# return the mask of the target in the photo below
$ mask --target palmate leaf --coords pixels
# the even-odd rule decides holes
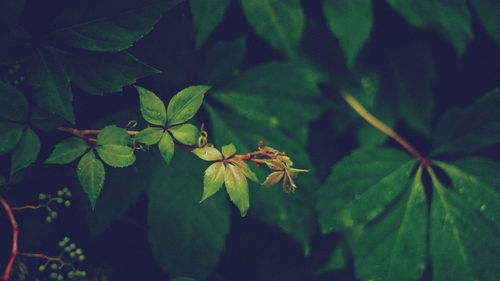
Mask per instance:
[[[13,86],[8,83],[0,81],[0,117],[13,121],[24,121],[27,119],[28,107],[28,103],[26,99],[22,93]]]
[[[226,11],[231,1],[229,0],[218,0],[214,1],[196,0],[190,0],[189,2],[193,16],[193,20],[196,31],[196,49],[200,49],[203,44],[217,25],[221,23],[224,17]]]
[[[11,175],[18,171],[27,167],[37,159],[38,154],[40,150],[40,141],[38,136],[31,128],[27,128],[24,132],[22,136],[17,145],[13,151],[11,161]]]
[[[210,86],[192,86],[182,90],[172,97],[168,105],[167,109],[167,113],[168,125],[171,126],[183,123],[191,119],[197,112],[201,105],[203,101],[204,95],[210,88]]]
[[[105,173],[104,166],[100,160],[95,157],[94,151],[89,151],[81,158],[78,164],[77,169],[77,174],[79,181],[81,184],[90,201],[92,209],[94,209],[96,201],[99,196],[103,186],[105,177]]]
[[[53,151],[49,157],[45,161],[45,163],[50,164],[66,164],[71,162],[85,153],[86,150],[89,149],[89,144],[80,138],[75,137],[71,137],[62,141],[56,145]]]

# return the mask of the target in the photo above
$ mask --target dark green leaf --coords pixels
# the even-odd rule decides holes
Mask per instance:
[[[75,55],[69,55],[65,57],[66,61],[65,68],[71,76],[71,81],[86,92],[90,94],[101,95],[108,93],[119,92],[123,90],[123,87],[134,84],[138,79],[155,74],[160,73],[160,71],[145,64],[140,61],[135,57],[127,52],[121,52],[119,53],[78,53]]]
[[[193,16],[193,21],[197,32],[196,37],[196,49],[200,49],[200,48],[215,28],[215,27],[219,25],[223,19],[226,11],[231,1],[229,0],[218,0],[214,1],[196,0],[190,0],[189,2]]]
[[[390,0],[387,2],[395,9],[404,16],[409,23],[420,28],[434,28],[443,34],[443,36],[453,44],[458,54],[463,54],[465,50],[467,42],[474,37],[471,26],[470,14],[467,5],[466,0],[456,0],[452,1],[442,0],[410,0],[406,1]]]
[[[159,142],[164,132],[163,128],[155,127],[150,127],[143,130],[137,135],[134,138],[135,141],[148,145],[152,145]]]
[[[149,240],[152,246],[154,256],[164,270],[172,276],[191,276],[197,280],[206,280],[208,276],[214,269],[220,254],[225,246],[225,237],[229,230],[229,209],[223,193],[216,194],[202,203],[198,202],[202,192],[202,174],[204,163],[183,150],[176,154],[175,164],[168,167],[158,162],[157,172],[148,191],[149,203],[148,212],[149,234]]]
[[[31,75],[27,76],[27,81],[35,90],[34,96],[37,103],[40,107],[60,116],[73,123],[75,123],[72,103],[73,97],[71,88],[69,78],[57,57],[50,53],[42,50],[38,50],[38,56],[35,57],[29,69]]]
[[[201,202],[208,198],[217,192],[222,186],[224,182],[225,176],[225,166],[221,161],[214,163],[208,167],[205,171],[203,185],[204,185],[204,189],[202,197]]]
[[[105,173],[104,166],[100,160],[96,159],[94,151],[89,151],[81,158],[78,164],[77,169],[77,175],[80,182],[85,192],[88,196],[93,210],[94,209],[96,201],[99,196],[104,183]]]
[[[225,79],[232,77],[245,58],[246,50],[246,41],[245,37],[241,37],[232,41],[220,41],[214,44],[208,51],[200,67],[200,78],[203,83],[209,85],[217,84]]]
[[[168,125],[171,126],[183,123],[191,119],[197,112],[203,101],[204,95],[210,88],[210,86],[192,86],[182,90],[175,95],[170,101],[168,105],[167,111]]]
[[[234,144],[230,143],[230,144],[222,146],[221,151],[225,159],[228,159],[236,153],[236,146],[235,148]]]
[[[348,67],[352,67],[357,55],[361,50],[364,45],[369,38],[373,23],[373,17],[371,0],[323,0],[323,11],[327,20],[330,30],[339,40],[343,51],[345,55]]]
[[[148,90],[138,86],[135,86],[139,94],[141,111],[143,118],[148,122],[152,124],[161,126],[165,126],[167,120],[167,116],[164,104],[154,93]]]
[[[101,130],[97,137],[97,144],[100,145],[119,145],[126,146],[130,144],[131,144],[131,138],[130,136],[125,129],[117,127],[116,125],[108,125]]]
[[[297,49],[302,36],[305,25],[305,17],[299,0],[240,0],[241,6],[248,21],[259,36],[263,38],[272,46],[278,50],[282,51],[287,56],[292,58],[297,56]]]
[[[62,141],[56,145],[51,155],[45,161],[45,163],[50,164],[66,164],[71,162],[82,155],[89,148],[89,144],[83,140],[79,138],[75,137],[71,137]]]
[[[27,117],[28,109],[28,104],[26,99],[22,93],[14,87],[8,83],[0,82],[0,117],[10,120],[15,121],[25,121]]]
[[[408,183],[411,171],[416,161],[398,150],[381,148],[361,149],[354,152],[349,156],[340,161],[332,167],[332,174],[318,192],[317,211],[322,232],[326,233],[335,230],[344,230],[372,220],[383,212],[386,207],[404,190]]]
[[[236,206],[239,209],[241,216],[245,216],[247,212],[249,207],[249,203],[248,184],[245,177],[239,168],[231,164],[227,164],[224,182],[225,182],[226,190],[231,200]]]
[[[54,130],[58,127],[63,125],[66,121],[61,117],[57,115],[51,113],[46,110],[43,109],[35,106],[32,110],[30,118],[30,121],[37,129],[45,131],[50,131]]]
[[[334,271],[346,268],[347,266],[347,261],[345,255],[344,249],[340,247],[337,247],[331,255],[329,260],[327,264],[325,265],[316,272],[316,274],[322,274],[327,272]]]
[[[134,150],[128,146],[111,144],[104,144],[106,145],[101,145],[96,148],[96,150],[101,159],[107,164],[113,167],[117,167],[121,168],[129,166],[133,164],[135,160]]]
[[[500,14],[500,2],[493,0],[473,0],[469,2],[471,2],[481,21],[486,30],[490,35],[492,37],[496,40],[497,44],[500,45],[500,19],[497,14]]]
[[[500,177],[497,176],[497,172],[500,171],[500,163],[488,159],[482,158],[467,158],[455,161],[450,163],[458,169],[465,172],[470,175],[489,185],[490,186],[500,192]]]
[[[38,136],[31,128],[27,128],[24,132],[19,142],[14,150],[12,154],[11,165],[11,176],[18,171],[27,167],[37,159],[38,154],[40,150],[40,141]]]
[[[196,149],[192,151],[195,155],[196,155],[201,159],[207,161],[212,161],[221,160],[223,157],[220,151],[213,147],[208,146],[204,146],[206,147]]]
[[[360,280],[420,280],[426,266],[427,256],[427,245],[428,209],[422,178],[422,167],[420,167],[410,188],[378,219],[354,231],[354,237],[351,242],[353,248],[356,272]],[[382,196],[391,191],[381,191],[378,196]]]
[[[161,155],[168,165],[171,161],[174,154],[175,147],[173,139],[170,134],[169,132],[165,132],[162,136],[158,144],[159,150]]]
[[[50,35],[53,39],[66,44],[72,47],[93,51],[116,52],[124,50],[132,46],[132,44],[151,31],[156,23],[162,16],[164,12],[182,1],[183,0],[168,0],[166,1],[161,1],[105,17],[97,18],[84,22],[70,26],[65,27],[55,31]]]
[[[21,138],[23,134],[23,130],[24,126],[18,124],[6,122],[0,122],[0,156],[8,152],[14,148],[17,144]]]
[[[172,134],[175,139],[181,143],[187,145],[193,146],[197,144],[199,136],[200,136],[199,131],[197,127],[191,124],[183,124],[181,125],[180,125],[169,128],[169,130]]]
[[[478,150],[495,144],[500,141],[500,112],[498,108],[500,105],[500,90],[496,89],[486,94],[469,107],[464,109],[453,109],[446,112],[438,123],[436,133],[434,155],[439,154],[462,153],[471,153]]]

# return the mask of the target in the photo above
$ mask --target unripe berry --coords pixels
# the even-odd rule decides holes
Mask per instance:
[[[39,200],[43,200],[46,199],[47,196],[45,195],[47,194],[41,193],[38,195]]]
[[[82,254],[82,250],[83,249],[79,248],[75,250],[75,252],[77,255],[81,255]]]
[[[87,272],[86,271],[82,271],[81,273],[81,277],[86,277],[87,276]]]
[[[85,259],[85,255],[80,255],[78,258],[79,261],[84,261]]]
[[[69,191],[68,192],[67,191],[65,195],[67,198],[71,198],[72,197],[72,193]]]
[[[65,193],[61,190],[60,189],[57,193],[57,196],[63,196],[64,194]]]
[[[46,221],[47,223],[51,223],[53,221],[52,217],[48,216],[47,218],[46,216]]]
[[[76,248],[76,244],[75,243],[71,243],[69,246],[71,250],[75,249]]]
[[[52,263],[50,267],[51,267],[51,269],[55,270],[56,268],[57,270],[58,266],[56,263]]]
[[[63,239],[64,242],[66,243],[70,241],[69,237],[65,236]]]
[[[64,204],[66,207],[70,207],[71,203],[69,200],[66,200],[64,203]]]
[[[57,277],[57,279],[58,281],[62,281],[63,279],[63,277],[60,273]]]
[[[65,252],[70,252],[72,250],[70,246],[66,246],[68,247],[65,247],[64,251],[65,249]]]
[[[57,273],[56,272],[52,272],[50,275],[50,278],[55,279],[57,278]]]
[[[50,211],[50,215],[49,213],[50,217],[54,218],[53,219],[57,217],[58,215],[56,211],[52,211],[51,213]]]
[[[62,198],[58,198],[57,197],[56,202],[60,204],[63,203],[64,200]]]
[[[71,258],[75,258],[76,257],[76,253],[74,252],[70,252],[70,254],[69,254]]]
[[[67,274],[68,278],[74,278],[75,276],[75,272],[73,271],[69,271]]]
[[[40,272],[43,272],[45,270],[45,266],[44,265],[40,265],[38,269],[39,269]]]

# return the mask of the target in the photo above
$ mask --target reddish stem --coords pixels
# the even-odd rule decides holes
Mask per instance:
[[[12,210],[9,205],[3,198],[4,197],[0,196],[0,202],[3,206],[7,213],[12,227],[12,243],[11,256],[3,274],[1,278],[0,279],[4,281],[6,281],[9,279],[10,273],[11,270],[15,259],[19,252],[18,251],[18,225],[13,214]]]

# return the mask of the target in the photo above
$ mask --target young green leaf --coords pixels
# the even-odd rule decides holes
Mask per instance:
[[[140,106],[142,115],[145,120],[150,123],[154,125],[165,126],[167,120],[167,116],[164,104],[154,93],[146,89],[139,86],[134,86],[137,90],[139,94],[140,100]]]
[[[135,141],[146,144],[147,145],[152,145],[159,142],[164,132],[163,128],[155,127],[150,127],[143,130],[137,135],[134,138]]]
[[[274,185],[280,181],[285,173],[284,171],[276,171],[278,172],[273,172],[268,175],[265,180],[263,184],[263,185],[270,186]]]
[[[224,180],[227,192],[231,200],[236,206],[239,209],[241,216],[245,216],[247,212],[249,207],[249,203],[248,184],[245,177],[239,168],[231,164],[228,164],[226,169],[225,176],[225,180]]]
[[[192,152],[196,155],[201,159],[207,161],[211,161],[222,160],[223,157],[220,151],[213,147],[209,146],[206,146],[202,148],[194,149]]]
[[[104,166],[100,160],[96,159],[94,151],[89,151],[81,158],[78,164],[77,169],[77,174],[79,181],[83,188],[85,192],[88,196],[93,210],[97,199],[98,198],[103,186],[105,177],[105,173]]]
[[[178,141],[183,144],[192,146],[197,144],[199,136],[199,132],[197,127],[191,124],[184,124],[180,125],[169,128],[169,130],[172,134],[174,138]]]
[[[222,153],[225,159],[228,159],[236,153],[236,146],[235,148],[234,144],[230,143],[230,144],[222,146]]]
[[[23,130],[24,126],[18,124],[7,122],[0,122],[0,156],[8,152],[14,148],[17,144],[21,138],[23,134]]]
[[[193,16],[193,20],[196,30],[196,49],[199,50],[216,26],[218,26],[223,19],[226,11],[231,1],[229,0],[218,0],[214,1],[196,0],[189,1],[191,11]]]
[[[25,121],[27,117],[28,109],[28,104],[26,99],[22,93],[13,86],[7,83],[0,81],[0,117],[10,120],[15,121]]]
[[[102,145],[95,147],[98,154],[105,163],[111,166],[120,168],[129,166],[133,164],[135,160],[134,150],[128,146],[111,144]]]
[[[158,147],[161,155],[168,165],[169,164],[170,164],[174,154],[175,147],[173,139],[170,134],[169,132],[165,132],[162,136],[158,144]]]
[[[36,160],[37,157],[40,150],[40,141],[38,136],[31,128],[27,128],[24,132],[19,142],[14,150],[12,154],[11,165],[11,175],[20,170],[27,167]]]
[[[86,150],[89,149],[89,145],[85,141],[80,138],[75,137],[71,137],[62,141],[56,145],[51,155],[45,161],[45,163],[50,164],[66,164],[71,162],[85,153]]]
[[[233,158],[228,161],[238,167],[243,174],[249,179],[255,182],[259,182],[259,180],[256,175],[243,160],[235,158]]]
[[[108,125],[101,130],[97,137],[97,144],[100,145],[105,145],[109,144],[114,145],[119,145],[126,146],[130,144],[131,144],[131,138],[130,136],[125,129],[117,127],[116,125]]]
[[[327,20],[331,32],[339,39],[341,46],[346,58],[347,64],[350,68],[353,67],[355,59],[368,39],[373,25],[373,17],[371,0],[323,0],[323,11]]]
[[[274,48],[283,52],[287,57],[292,58],[297,57],[297,49],[303,34],[305,23],[305,16],[299,0],[240,0],[241,6],[246,18],[257,34],[268,42]]]
[[[191,119],[197,112],[203,101],[204,95],[210,88],[210,86],[192,86],[182,90],[175,95],[170,101],[168,105],[167,111],[168,125],[171,126],[183,123]]]
[[[201,202],[208,198],[217,192],[222,186],[224,182],[225,176],[225,171],[226,169],[224,163],[220,162],[216,162],[209,166],[206,170],[204,176],[204,191],[202,197]]]

